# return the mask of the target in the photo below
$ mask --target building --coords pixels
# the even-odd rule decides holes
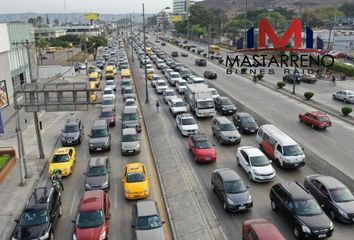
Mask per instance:
[[[173,13],[176,14],[182,14],[188,12],[190,4],[190,0],[173,0]]]
[[[61,29],[66,31],[67,34],[81,35],[85,34],[88,36],[98,36],[102,34],[103,34],[103,29],[97,25],[68,25],[66,26],[62,26]]]
[[[2,109],[13,103],[13,93],[15,89],[25,83],[29,83],[31,81],[30,77],[27,51],[26,44],[26,40],[28,41],[30,58],[34,70],[36,66],[36,55],[34,41],[35,41],[34,34],[34,30],[31,24],[23,23],[5,23],[0,25],[0,70],[1,74],[0,79],[0,109]],[[33,71],[33,78],[36,78],[35,71]]]
[[[35,39],[37,40],[41,38],[50,39],[51,39],[66,35],[66,30],[58,27],[41,27],[35,30]]]

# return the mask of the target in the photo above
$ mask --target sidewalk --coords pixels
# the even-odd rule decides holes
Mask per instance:
[[[25,152],[27,167],[30,178],[26,178],[26,186],[19,186],[20,178],[19,162],[18,160],[11,171],[0,185],[0,201],[2,205],[2,210],[0,214],[0,240],[7,240],[12,232],[15,225],[14,221],[18,216],[34,187],[40,185],[42,175],[45,184],[47,179],[45,169],[47,160],[53,152],[53,150],[58,144],[59,131],[68,115],[68,113],[39,113],[39,119],[45,123],[42,132],[42,140],[44,144],[44,148],[46,159],[38,159],[38,152],[37,141],[35,137],[35,132],[33,123],[28,123],[26,128],[22,131],[25,148]],[[16,138],[10,138],[6,140],[0,140],[0,146],[11,146],[15,148],[17,155],[17,145]]]

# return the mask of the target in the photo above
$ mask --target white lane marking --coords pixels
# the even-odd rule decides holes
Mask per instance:
[[[75,191],[74,196],[73,196],[71,205],[70,210],[70,215],[73,215],[74,208],[75,206],[77,201],[78,193],[79,192]]]

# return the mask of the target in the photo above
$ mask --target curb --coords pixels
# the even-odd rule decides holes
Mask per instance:
[[[166,194],[162,184],[162,181],[161,174],[158,167],[155,156],[152,146],[152,143],[150,134],[146,127],[145,117],[142,118],[142,119],[144,123],[145,131],[147,134],[147,139],[148,137],[150,151],[152,155],[155,169],[157,174],[159,185],[164,203],[164,207],[168,217],[168,220],[171,231],[172,237],[174,239],[178,239],[173,220],[166,196]],[[143,112],[140,104],[141,102],[140,97],[138,93],[138,91],[136,91],[136,95],[138,99],[139,103],[139,107],[142,115],[143,115]],[[136,88],[136,85],[133,71],[131,71],[132,77],[135,86]],[[131,56],[128,56],[128,59],[131,64]],[[127,49],[126,50],[128,53]]]
[[[7,163],[5,167],[1,170],[0,175],[0,183],[4,180],[15,164],[17,159],[15,155],[14,157],[11,158]]]

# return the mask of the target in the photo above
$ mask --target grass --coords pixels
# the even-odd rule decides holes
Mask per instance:
[[[78,62],[84,62],[86,58],[85,55],[85,53],[84,52],[81,52],[77,53],[77,54],[72,57],[74,58],[70,58],[66,61],[71,62],[71,61]]]
[[[0,156],[0,171],[5,167],[7,163],[11,158],[11,156]]]

